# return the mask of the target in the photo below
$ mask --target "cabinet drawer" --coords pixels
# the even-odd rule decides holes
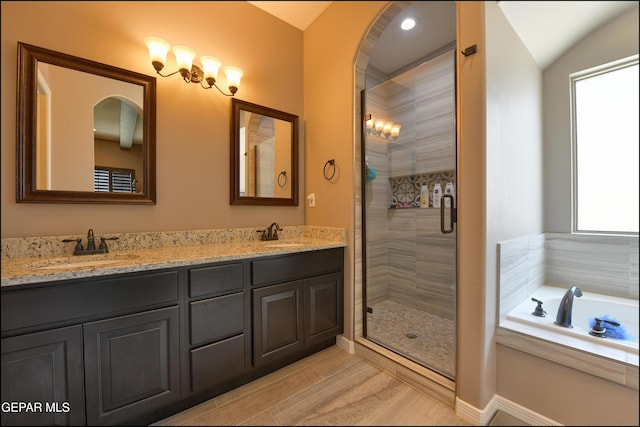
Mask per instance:
[[[24,290],[2,292],[2,332],[16,329],[61,322],[81,321],[102,316],[111,313],[122,312],[166,303],[177,302],[178,296],[178,273],[174,271],[140,275],[113,276],[107,279],[89,279],[57,284],[47,284],[43,287]]]
[[[212,387],[219,386],[240,377],[245,371],[245,334],[241,335],[202,347],[191,351],[191,385],[193,393],[206,390]]]
[[[230,336],[244,331],[244,292],[208,299],[196,302],[190,303],[191,345],[197,345],[203,343]]]
[[[189,296],[193,298],[206,295],[217,294],[242,289],[244,284],[243,263],[232,264],[193,269],[189,271]]]
[[[341,248],[323,250],[299,253],[263,259],[258,259],[251,262],[252,276],[252,285],[258,285],[288,281],[330,272],[334,272],[342,270],[343,264],[343,249]]]

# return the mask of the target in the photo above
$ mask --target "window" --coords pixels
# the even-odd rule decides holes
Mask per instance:
[[[118,169],[106,167],[96,166],[94,170],[94,191],[99,192],[125,192],[129,193],[136,192],[135,186],[136,182],[135,177],[135,171],[131,169]]]
[[[577,73],[571,75],[573,178],[572,196],[573,200],[573,231],[577,233],[638,234],[639,222],[639,94],[638,54],[635,56]]]

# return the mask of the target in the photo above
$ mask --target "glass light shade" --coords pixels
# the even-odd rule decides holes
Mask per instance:
[[[241,79],[243,75],[243,71],[240,68],[232,66],[228,66],[223,69],[226,75],[228,87],[232,87],[239,88]]]
[[[384,126],[385,122],[381,119],[377,119],[375,122],[375,130],[378,134],[382,133]]]
[[[218,58],[210,56],[202,56],[200,59],[202,66],[204,77],[205,79],[212,78],[217,81],[218,73],[219,69],[221,65],[221,61]]]
[[[171,47],[167,42],[159,38],[153,37],[148,37],[143,40],[148,48],[151,61],[153,62],[157,61],[164,65],[166,62],[167,53],[168,53]]]
[[[367,120],[366,121],[366,127],[369,131],[373,129],[374,125],[374,120],[375,119],[371,118]]]
[[[398,124],[394,124],[391,129],[391,136],[392,138],[396,138],[399,136],[399,132],[401,127],[402,126]]]
[[[191,71],[193,60],[197,54],[193,50],[187,47],[183,46],[176,46],[173,48],[173,52],[176,58],[177,65],[179,70],[184,70]]]
[[[394,123],[392,122],[385,122],[384,125],[383,129],[383,133],[388,136],[391,134],[391,130],[394,125]]]

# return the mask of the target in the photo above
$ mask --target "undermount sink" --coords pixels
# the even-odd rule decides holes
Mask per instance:
[[[99,266],[117,263],[124,261],[138,258],[140,255],[130,254],[105,254],[107,255],[87,256],[88,258],[69,257],[65,258],[52,259],[31,264],[30,267],[42,270],[65,269]]]

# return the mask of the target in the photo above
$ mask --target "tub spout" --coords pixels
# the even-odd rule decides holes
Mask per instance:
[[[575,286],[571,286],[565,293],[562,299],[558,308],[555,324],[565,327],[569,328],[573,328],[572,321],[572,309],[574,297],[581,297],[582,293],[580,289]]]

